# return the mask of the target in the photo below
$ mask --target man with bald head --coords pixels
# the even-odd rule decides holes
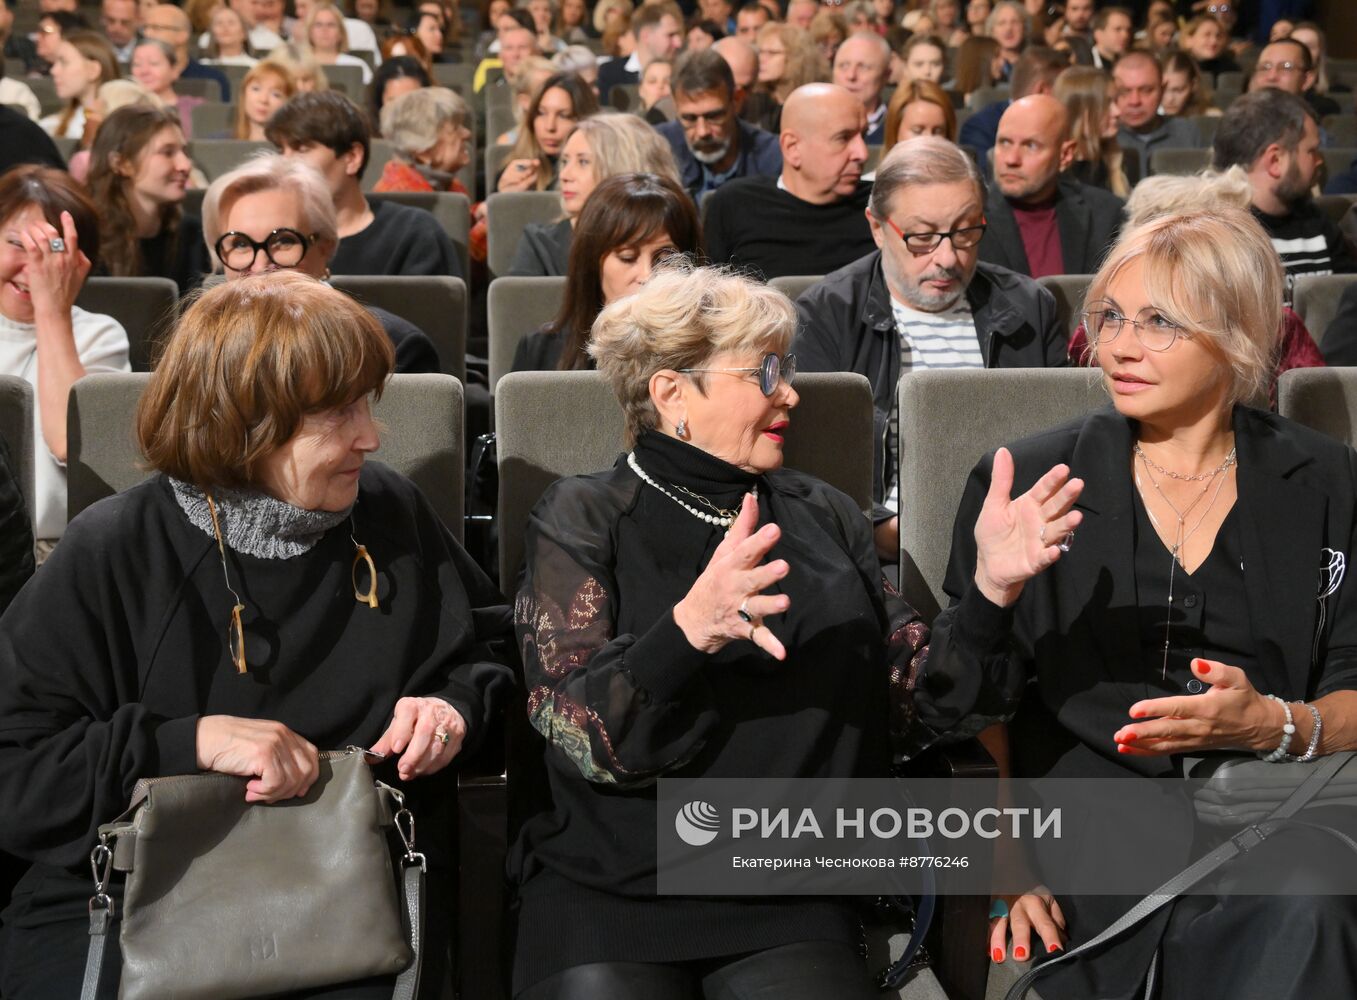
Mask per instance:
[[[170,4],[159,4],[149,9],[141,32],[147,38],[159,40],[171,46],[175,50],[177,65],[183,67],[179,79],[204,79],[216,81],[220,89],[222,102],[231,103],[231,91],[228,79],[220,70],[203,64],[192,58],[190,53],[191,23],[187,15],[180,7]]]
[[[758,54],[751,44],[740,38],[729,36],[717,41],[712,47],[730,66],[735,86],[735,104],[737,115],[743,108],[744,102],[751,92],[757,80],[758,70]]]
[[[712,262],[748,269],[767,279],[780,276],[829,273],[869,252],[874,245],[865,214],[872,186],[861,179],[868,153],[864,137],[866,113],[857,97],[835,84],[811,83],[791,93],[784,105],[779,140],[783,165],[779,177],[748,178],[727,183],[707,199],[704,220],[707,253]]]
[[[1084,185],[1061,174],[1072,164],[1075,148],[1069,133],[1069,117],[1062,102],[1047,94],[1026,96],[1012,103],[1000,120],[993,155],[994,182],[986,201],[987,229],[980,245],[980,259],[1037,278],[1052,275],[1094,273],[1118,235],[1123,201],[1101,188]]]

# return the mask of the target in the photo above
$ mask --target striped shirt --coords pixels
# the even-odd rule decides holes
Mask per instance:
[[[930,313],[917,310],[892,298],[891,303],[900,345],[900,372],[902,377],[914,370],[953,368],[980,368],[984,365],[971,308],[963,294],[953,306],[941,312]],[[889,443],[895,467],[898,471],[899,437],[898,403],[892,409],[889,428]],[[898,510],[898,474],[893,481],[885,505]]]

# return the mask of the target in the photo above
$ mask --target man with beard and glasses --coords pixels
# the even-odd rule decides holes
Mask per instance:
[[[1027,96],[1012,103],[1000,120],[993,157],[995,184],[991,187],[986,205],[988,227],[980,246],[980,259],[1038,278],[1051,275],[1093,274],[1118,235],[1123,201],[1101,188],[1084,185],[1062,172],[1072,163],[1075,150],[1069,131],[1069,116],[1063,103],[1048,94]]]
[[[1251,209],[1271,238],[1286,270],[1286,296],[1289,303],[1296,276],[1354,272],[1357,263],[1337,224],[1317,206],[1311,194],[1321,162],[1319,128],[1313,111],[1300,97],[1266,86],[1235,100],[1221,122],[1213,142],[1213,166],[1220,171],[1236,165],[1246,170],[1252,191]]]
[[[894,561],[898,554],[899,526],[895,515],[899,429],[895,387],[902,374],[925,368],[1000,367],[1059,367],[1067,364],[1066,339],[1052,295],[1029,277],[979,260],[979,245],[985,231],[984,186],[975,162],[957,146],[940,137],[920,136],[892,148],[878,168],[866,215],[877,250],[829,275],[798,298],[799,328],[793,346],[800,371],[856,371],[871,380],[876,413],[875,537],[880,556]]]
[[[683,184],[699,205],[707,194],[734,178],[756,176],[778,176],[783,166],[778,137],[738,119],[734,77],[729,64],[718,52],[709,49],[685,54],[677,61],[672,74],[671,87],[678,120],[661,124],[656,130],[670,143]]]
[[[873,239],[865,216],[872,185],[861,180],[868,151],[864,138],[867,114],[855,95],[834,84],[812,83],[794,90],[785,102],[779,136],[784,165],[779,177],[744,178],[728,183],[708,198],[703,216],[707,255],[714,264],[729,264],[768,279],[785,275],[826,274],[854,261],[873,248]]]

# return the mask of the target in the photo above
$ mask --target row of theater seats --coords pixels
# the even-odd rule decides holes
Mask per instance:
[[[901,381],[901,591],[928,617],[946,600],[941,590],[955,511],[969,470],[984,453],[999,445],[1081,415],[1107,402],[1095,372],[1029,369],[919,372]],[[501,580],[515,581],[522,558],[522,527],[541,493],[556,478],[610,467],[623,447],[622,414],[602,376],[592,372],[508,374],[496,395],[500,496],[498,509]],[[527,769],[514,753],[528,743],[511,725],[503,762],[464,777],[459,805],[461,869],[454,955],[461,995],[492,998],[504,995],[500,962],[504,891],[499,872],[510,833],[510,785]],[[454,534],[461,536],[463,479],[462,386],[441,374],[395,376],[376,412],[386,429],[380,458],[418,482]],[[865,508],[870,504],[873,438],[871,389],[861,375],[803,374],[796,384],[802,399],[788,437],[787,463],[840,487]],[[131,435],[131,415],[149,376],[137,373],[90,375],[73,386],[69,415],[70,452],[68,471],[71,514],[144,478]],[[945,899],[932,973],[916,980],[900,995],[911,1000],[981,1000],[991,971],[983,947],[988,901],[973,896]],[[1357,370],[1309,369],[1283,374],[1278,391],[1281,413],[1349,443],[1357,440]],[[0,435],[14,452],[27,496],[32,490],[32,393],[25,381],[0,376]],[[964,754],[949,761],[950,774],[983,773],[985,764],[967,764]]]

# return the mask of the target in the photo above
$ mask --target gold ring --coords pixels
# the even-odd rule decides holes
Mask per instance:
[[[434,739],[443,746],[447,746],[450,740],[450,735],[444,730],[440,729],[435,731],[434,735]]]

